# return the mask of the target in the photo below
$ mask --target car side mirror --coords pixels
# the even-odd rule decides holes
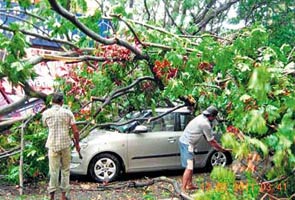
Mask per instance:
[[[141,133],[148,132],[148,128],[146,126],[142,125],[137,125],[139,126],[136,126],[134,130],[131,132],[136,133]]]

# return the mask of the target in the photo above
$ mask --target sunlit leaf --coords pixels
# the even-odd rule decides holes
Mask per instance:
[[[250,79],[248,87],[259,100],[264,100],[268,97],[266,96],[270,88],[270,84],[269,81],[270,75],[266,67],[257,67],[259,68],[255,68]]]
[[[252,144],[257,148],[261,150],[263,152],[264,156],[267,156],[268,154],[268,147],[261,141],[255,138],[247,138],[247,141],[251,144]]]
[[[268,120],[270,122],[272,122],[280,117],[279,109],[275,106],[271,105],[267,105],[266,108],[265,112],[266,111],[268,115],[267,121]]]
[[[247,127],[246,127],[249,132],[258,133],[258,134],[262,134],[266,133],[267,129],[266,122],[261,112],[257,110],[253,110],[248,114],[247,118],[248,122],[247,123]]]

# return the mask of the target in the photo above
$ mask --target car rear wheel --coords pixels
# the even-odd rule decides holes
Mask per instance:
[[[210,156],[208,160],[207,166],[211,169],[215,166],[225,166],[229,161],[228,157],[227,156],[224,152],[216,151],[214,151]]]
[[[96,181],[98,182],[102,182],[107,181],[105,182],[110,182],[118,178],[121,169],[121,165],[117,157],[111,154],[107,153],[102,153],[104,154],[99,154],[94,157],[91,162],[89,166],[89,173],[92,178]]]

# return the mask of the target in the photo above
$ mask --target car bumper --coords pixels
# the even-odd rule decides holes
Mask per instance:
[[[87,170],[88,166],[86,160],[88,158],[84,157],[81,159],[80,160],[79,155],[76,151],[72,151],[71,154],[70,172],[72,174],[82,175],[86,175],[87,174]]]

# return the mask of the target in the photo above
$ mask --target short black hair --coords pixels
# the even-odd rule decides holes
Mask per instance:
[[[52,101],[53,103],[57,103],[58,104],[63,103],[64,97],[64,95],[60,92],[57,92],[53,93]]]

